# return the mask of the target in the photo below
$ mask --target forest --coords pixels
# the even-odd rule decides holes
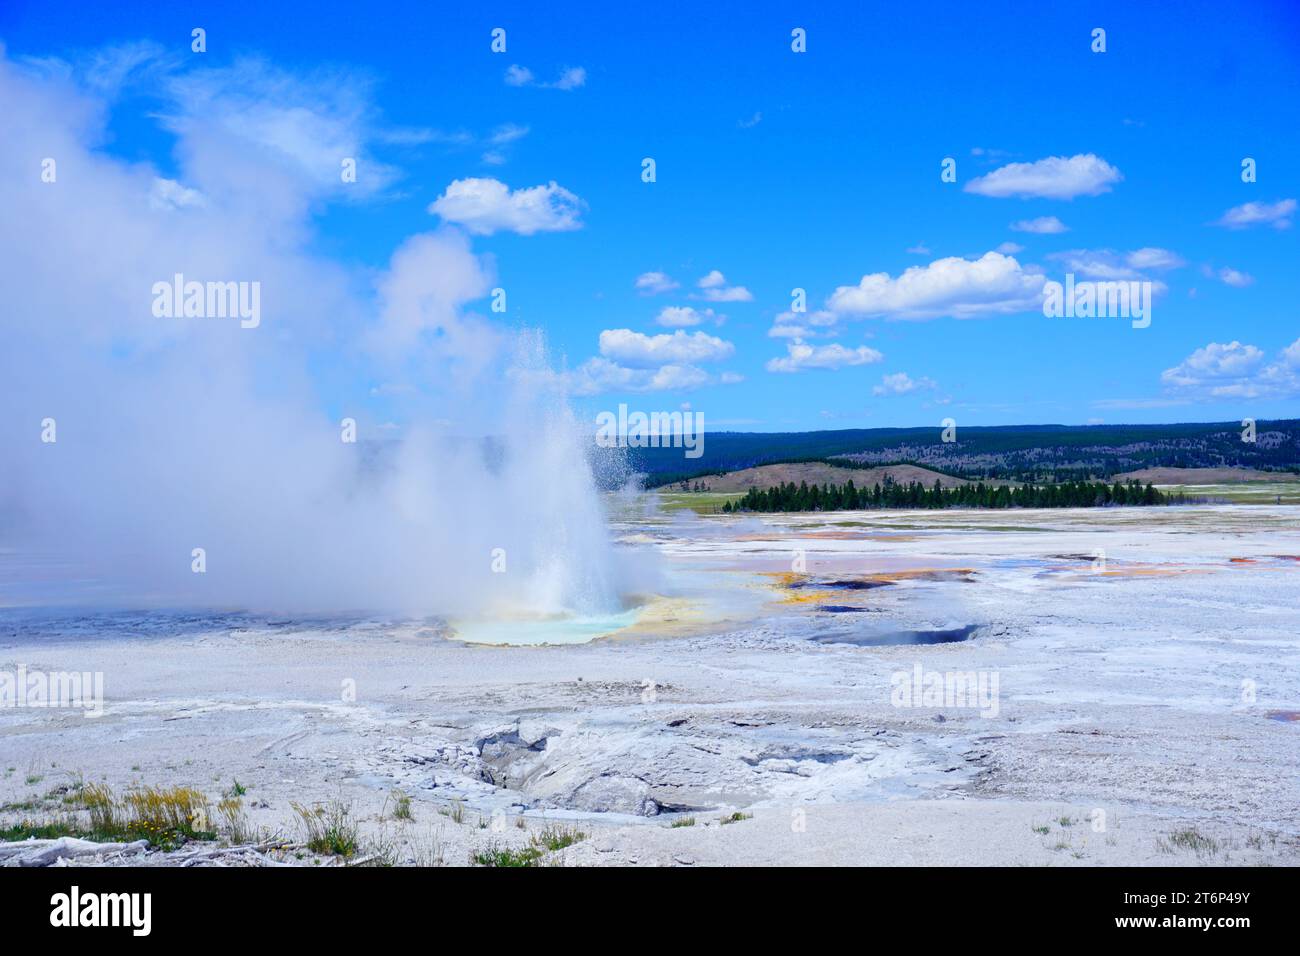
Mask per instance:
[[[1074,481],[1040,485],[994,485],[981,482],[945,488],[937,481],[930,489],[918,482],[904,484],[887,478],[883,484],[877,483],[871,488],[857,487],[851,479],[842,485],[828,484],[823,485],[789,482],[762,490],[752,487],[742,499],[723,505],[722,513],[763,512],[793,512],[882,509],[1005,508],[1043,508],[1165,505],[1181,503],[1182,495],[1168,495],[1140,482],[1117,483]]]

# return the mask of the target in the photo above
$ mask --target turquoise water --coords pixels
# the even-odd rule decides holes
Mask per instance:
[[[455,633],[450,637],[469,643],[521,646],[560,645],[582,644],[627,628],[636,623],[641,615],[641,608],[634,608],[614,614],[530,619],[489,619],[459,620],[452,622]]]

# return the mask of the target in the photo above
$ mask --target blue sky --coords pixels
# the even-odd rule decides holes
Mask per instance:
[[[176,129],[158,121],[161,77],[175,85],[191,71],[261,68],[253,96],[276,97],[275,77],[293,79],[297,108],[311,111],[311,90],[359,148],[361,188],[313,191],[301,239],[315,256],[363,276],[381,274],[404,241],[433,229],[461,229],[509,297],[504,323],[545,329],[553,360],[570,371],[584,416],[624,403],[647,410],[692,405],[713,429],[786,430],[932,424],[949,415],[964,424],[1130,422],[1295,417],[1300,389],[1300,259],[1294,208],[1300,193],[1300,10],[1290,3],[1142,5],[1118,4],[723,4],[724,14],[673,3],[629,6],[330,4],[104,5],[10,2],[0,12],[0,38],[15,63],[64,61],[98,84],[109,111],[101,151],[190,186]],[[1067,274],[1152,281],[1158,288],[1149,329],[1118,319],[1047,319],[1024,289]],[[318,347],[311,366],[331,409],[369,403],[378,419],[400,417],[371,377],[356,375],[347,356]],[[149,51],[119,83],[102,75],[127,50]],[[808,314],[787,317],[794,287],[807,290]],[[207,30],[207,52],[190,52],[191,28]],[[793,28],[807,30],[807,53],[791,51]],[[1257,161],[1257,182],[1241,181],[1242,158]],[[506,53],[489,49],[494,27],[506,29]],[[943,159],[956,159],[956,183],[941,182]],[[1095,27],[1106,29],[1106,52],[1090,51]],[[655,159],[656,182],[642,182],[642,158]],[[852,294],[866,275],[881,275],[866,294]],[[489,316],[486,294],[464,306]]]

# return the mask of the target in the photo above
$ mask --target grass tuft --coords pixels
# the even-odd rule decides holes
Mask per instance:
[[[334,855],[346,858],[353,856],[357,851],[359,843],[358,827],[351,814],[351,807],[337,799],[325,805],[317,804],[309,808],[296,803],[290,805],[298,816],[305,834],[304,842],[311,851],[324,855]]]

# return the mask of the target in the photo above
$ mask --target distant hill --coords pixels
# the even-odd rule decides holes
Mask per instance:
[[[1269,472],[1247,468],[1147,468],[1115,476],[1118,480],[1125,481],[1131,479],[1146,483],[1166,485],[1219,484],[1237,482],[1261,482],[1276,481],[1285,476],[1275,472]]]
[[[626,466],[645,475],[649,487],[774,464],[818,461],[850,468],[874,468],[886,465],[912,464],[955,477],[977,480],[1038,481],[1104,479],[1149,468],[1242,468],[1273,472],[1300,471],[1300,420],[1257,421],[1255,443],[1242,442],[1240,422],[1145,425],[1088,425],[958,426],[955,443],[941,441],[941,427],[860,429],[785,433],[706,432],[702,457],[687,460],[680,448],[628,448]]]
[[[864,469],[844,467],[822,462],[801,462],[765,465],[693,480],[711,492],[744,492],[751,488],[765,489],[789,482],[799,485],[802,481],[810,485],[843,484],[851,479],[858,488],[870,488],[878,483],[883,484],[888,477],[904,485],[917,480],[930,489],[938,479],[942,487],[947,488],[969,484],[964,480],[912,465],[898,465]]]

